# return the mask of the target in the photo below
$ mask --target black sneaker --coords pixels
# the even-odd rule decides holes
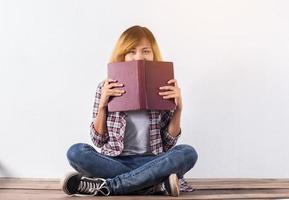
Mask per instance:
[[[144,188],[136,192],[135,194],[140,195],[168,195],[167,191],[165,189],[162,185],[162,183],[155,185],[150,187]]]
[[[81,196],[85,195],[96,196],[107,196],[111,193],[108,187],[105,179],[99,178],[92,178],[86,177],[78,173],[69,173],[63,180],[62,178],[61,185],[62,189],[66,194],[71,195]]]
[[[176,174],[171,174],[168,178],[168,179],[164,181],[164,184],[165,188],[167,191],[169,195],[174,196],[176,197],[180,195],[180,189],[179,182],[178,178]]]
[[[168,195],[168,193],[164,186],[164,183],[163,182],[154,186],[154,195]]]

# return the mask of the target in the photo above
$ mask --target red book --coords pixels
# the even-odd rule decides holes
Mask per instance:
[[[108,103],[108,111],[111,112],[121,111],[138,110],[172,110],[176,108],[175,104],[174,99],[163,99],[158,93],[160,92],[159,87],[163,86],[168,85],[167,83],[169,80],[174,78],[173,63],[171,62],[153,61],[139,60],[134,61],[123,62],[109,63],[108,66],[108,78],[116,80],[120,83],[124,84],[124,87],[118,88],[126,91],[122,96],[112,97],[111,98]]]

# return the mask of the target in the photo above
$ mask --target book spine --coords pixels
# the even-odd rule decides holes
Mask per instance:
[[[145,79],[146,73],[145,75],[146,71],[145,66],[145,62],[144,60],[140,60],[138,64],[138,70],[139,68],[138,72],[139,72],[138,74],[139,78],[138,76],[139,84],[139,95],[140,109],[146,109],[147,107],[146,89],[145,84]]]

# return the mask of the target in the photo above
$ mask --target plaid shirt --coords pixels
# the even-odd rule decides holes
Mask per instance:
[[[105,82],[101,82],[98,86],[96,92],[93,110],[93,118],[90,127],[90,133],[92,141],[98,148],[101,148],[101,153],[110,156],[117,156],[121,153],[124,148],[123,142],[124,140],[124,135],[126,124],[126,112],[107,112],[107,117],[106,121],[107,129],[108,134],[101,135],[96,132],[93,125],[93,121],[94,121],[98,112],[99,105],[101,94],[101,90]],[[148,110],[150,125],[149,124],[150,146],[151,150],[153,154],[157,155],[168,150],[174,146],[179,138],[181,133],[179,133],[177,137],[172,137],[168,132],[168,125],[170,121],[173,116],[174,112],[173,110],[169,111],[164,111]],[[183,178],[179,180],[181,191],[186,191],[188,192],[194,190],[186,182]]]

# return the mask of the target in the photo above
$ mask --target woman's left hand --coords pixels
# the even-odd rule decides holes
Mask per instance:
[[[160,94],[163,98],[164,99],[169,99],[174,98],[177,110],[182,110],[182,105],[181,90],[178,86],[177,81],[176,79],[172,79],[167,82],[169,84],[174,84],[174,86],[163,86],[159,88],[163,92],[159,92],[159,96]]]

